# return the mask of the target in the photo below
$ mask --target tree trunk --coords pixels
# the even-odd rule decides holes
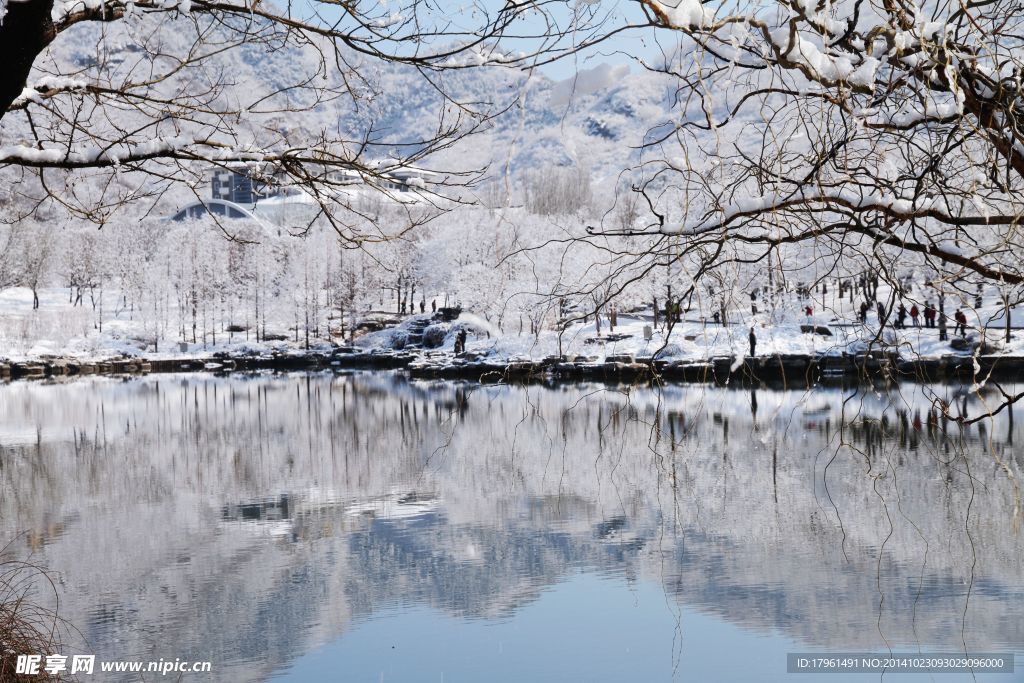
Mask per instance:
[[[55,31],[51,18],[53,0],[29,0],[25,2],[12,2],[7,4],[7,12],[0,24],[0,62],[4,67],[0,72],[0,119],[2,119],[15,99],[21,95],[35,59],[55,37]]]
[[[1008,343],[1011,341],[1011,308],[1009,298],[1010,297],[1005,294],[1003,298],[1004,302],[1005,328],[1005,342]]]

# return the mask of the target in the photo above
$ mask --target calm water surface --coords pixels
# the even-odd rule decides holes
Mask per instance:
[[[57,572],[63,616],[80,632],[81,648],[103,659],[210,659],[214,673],[181,680],[271,681],[811,681],[814,676],[785,674],[787,651],[1016,652],[1018,673],[976,680],[1024,681],[1024,529],[1021,509],[1024,429],[1009,410],[968,427],[928,415],[936,399],[972,416],[997,401],[995,394],[965,396],[953,387],[902,386],[876,393],[834,389],[796,392],[679,387],[623,391],[588,385],[548,388],[417,382],[386,374],[219,377],[193,375],[0,385],[0,530],[15,548]],[[968,677],[887,675],[884,680],[972,680]],[[878,680],[879,676],[843,675],[835,681]]]

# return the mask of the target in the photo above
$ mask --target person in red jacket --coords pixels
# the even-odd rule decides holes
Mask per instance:
[[[931,302],[927,302],[924,310],[925,328],[935,328],[936,313],[936,309],[932,306]]]
[[[959,309],[957,309],[954,316],[956,323],[954,334],[958,334],[962,337],[966,337],[966,328],[967,316]]]
[[[912,323],[914,327],[920,327],[919,316],[920,316],[920,312],[916,304],[911,306],[910,314],[912,319]]]

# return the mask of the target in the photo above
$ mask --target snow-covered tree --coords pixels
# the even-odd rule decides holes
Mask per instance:
[[[718,2],[638,0],[650,24],[679,38],[674,55],[647,66],[677,80],[674,123],[649,135],[637,190],[647,201],[644,219],[623,230],[620,220],[610,220],[596,232],[656,237],[648,252],[666,259],[675,243],[707,270],[726,260],[766,261],[771,251],[790,254],[787,264],[805,262],[810,250],[791,250],[792,244],[828,251],[830,263],[876,269],[893,282],[915,268],[937,271],[952,267],[958,283],[966,272],[994,282],[1021,283],[1024,277],[1017,254],[1022,246],[1017,226],[1024,209],[1024,138],[1022,120],[1024,54],[1019,43],[1024,14],[1020,3],[1009,1],[964,4],[933,2]],[[721,243],[734,243],[738,250],[718,250]],[[706,263],[698,251],[716,252]]]

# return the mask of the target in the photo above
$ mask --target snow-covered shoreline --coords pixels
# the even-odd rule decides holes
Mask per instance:
[[[49,357],[30,360],[0,361],[0,381],[85,377],[96,375],[116,376],[190,372],[220,373],[231,372],[401,371],[416,379],[459,380],[488,383],[596,381],[617,384],[642,384],[656,382],[730,385],[757,383],[800,389],[833,382],[880,381],[970,384],[977,387],[990,380],[1016,381],[1024,376],[1024,355],[1004,356],[957,354],[941,357],[906,359],[880,353],[865,354],[779,353],[746,358],[741,355],[662,359],[625,353],[607,354],[602,358],[576,354],[535,357],[493,355],[472,349],[456,354],[444,349],[372,349],[322,346],[315,349],[279,349],[265,352],[250,348],[238,353],[222,350],[212,353],[162,354],[98,358]]]
[[[91,323],[92,311],[71,305],[61,290],[44,291],[40,309],[31,309],[28,290],[7,289],[0,296],[5,311],[0,320],[0,377],[44,377],[86,374],[248,369],[325,369],[333,367],[404,368],[417,377],[516,379],[544,376],[578,379],[638,380],[656,375],[663,379],[686,381],[728,381],[741,376],[768,381],[848,377],[864,373],[908,379],[922,375],[931,380],[950,378],[980,380],[994,367],[999,376],[1015,379],[1024,372],[1024,348],[1015,332],[1009,343],[1001,342],[1003,330],[970,325],[962,337],[947,329],[950,340],[941,340],[938,328],[884,325],[880,331],[873,312],[865,323],[851,322],[846,314],[740,316],[734,310],[729,316],[743,323],[723,324],[686,311],[669,327],[650,310],[617,314],[614,327],[606,314],[598,324],[592,315],[532,334],[506,329],[468,312],[451,321],[431,313],[369,316],[384,328],[358,336],[353,340],[309,338],[282,319],[274,322],[272,340],[263,339],[256,329],[240,329],[221,322],[217,331],[194,343],[164,337],[160,340],[128,309],[111,314],[100,329]],[[465,349],[457,354],[455,348],[460,330],[465,332]]]

